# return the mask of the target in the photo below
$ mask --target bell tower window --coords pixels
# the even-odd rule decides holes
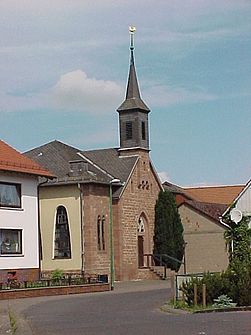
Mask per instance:
[[[132,139],[132,123],[133,122],[129,121],[127,122],[126,123],[126,139],[128,140]]]
[[[146,140],[146,135],[145,122],[142,121],[141,124],[141,128],[142,140]]]

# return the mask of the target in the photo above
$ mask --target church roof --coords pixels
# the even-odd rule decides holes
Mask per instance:
[[[25,155],[33,159],[44,167],[50,169],[57,177],[57,179],[48,183],[48,184],[77,183],[75,182],[84,183],[89,183],[93,182],[98,183],[104,183],[109,184],[112,179],[119,179],[121,183],[125,183],[129,177],[132,170],[138,158],[137,156],[125,157],[119,157],[118,149],[113,148],[85,151],[73,147],[56,140],[26,152]],[[77,175],[73,175],[70,171],[70,163],[75,161],[79,161],[86,162],[89,167]],[[117,197],[121,192],[117,192]]]
[[[32,175],[41,176],[52,178],[53,174],[47,170],[45,169],[34,161],[22,154],[10,146],[6,143],[4,141],[0,140],[0,170],[5,171],[32,174]]]
[[[119,156],[119,150],[116,148],[107,148],[109,149],[104,149],[85,151],[82,152],[83,156],[96,164],[108,173],[114,177],[112,178],[117,178],[121,180],[121,182],[126,182],[138,158],[137,156]]]
[[[56,175],[57,179],[49,182],[48,184],[76,183],[77,182],[91,182],[108,183],[111,178],[106,174],[95,166],[88,164],[88,168],[82,170],[77,174],[72,174],[70,163],[73,162],[83,161],[83,159],[77,154],[82,151],[78,149],[63,143],[59,141],[55,140],[26,152],[25,155],[31,158],[43,166],[49,169]]]

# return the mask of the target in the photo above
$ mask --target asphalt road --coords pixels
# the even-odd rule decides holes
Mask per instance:
[[[170,289],[163,286],[144,287],[143,285],[134,287],[130,284],[131,286],[118,289],[117,291],[100,293],[79,295],[64,297],[58,297],[36,300],[29,299],[32,303],[32,305],[23,306],[19,312],[28,322],[33,335],[54,335],[58,334],[63,335],[87,334],[126,335],[142,334],[191,335],[199,334],[200,335],[251,335],[251,312],[208,313],[204,314],[172,314],[159,311],[160,307],[167,301],[170,296]],[[29,334],[24,329],[22,334]],[[18,308],[18,304],[12,306]],[[17,334],[21,334],[20,329]]]

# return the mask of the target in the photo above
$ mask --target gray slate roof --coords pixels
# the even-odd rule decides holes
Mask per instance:
[[[166,181],[162,184],[164,188],[164,189],[171,192],[172,193],[177,194],[181,194],[186,195],[186,194],[183,188],[180,187],[167,181]],[[187,197],[190,198],[192,197]]]
[[[121,183],[125,183],[128,179],[133,168],[138,158],[137,156],[125,157],[121,157],[117,148],[112,148],[86,151],[82,151],[76,148],[55,140],[26,152],[25,155],[33,159],[41,165],[54,173],[58,177],[55,180],[49,181],[47,185],[51,184],[74,183],[80,182],[81,183],[88,183],[92,182],[109,184],[111,180],[115,178],[120,179]],[[87,171],[82,171],[80,175],[76,176],[72,176],[70,173],[70,161],[78,161],[80,160],[88,162],[88,167]],[[114,194],[115,197],[121,195],[122,187]]]
[[[78,154],[80,150],[55,140],[39,147],[33,149],[25,153],[26,156],[33,159],[41,165],[45,167],[51,171],[56,175],[57,179],[48,183],[63,183],[86,182],[94,182],[109,183],[110,179],[108,176],[97,168],[89,164],[87,171],[82,171],[80,175],[76,176],[72,176],[69,172],[70,172],[70,161],[77,161],[81,160]]]
[[[142,99],[141,99],[139,87],[137,79],[136,71],[134,61],[134,57],[133,50],[131,50],[130,68],[129,69],[128,81],[127,86],[126,97],[124,101],[119,107],[117,110],[119,112],[127,110],[135,109],[139,109],[147,112],[151,111],[149,109]]]
[[[115,178],[121,179],[121,182],[126,182],[137,160],[137,156],[130,156],[122,157],[124,156],[119,156],[119,152],[117,148],[109,148],[107,149],[93,150],[89,151],[85,151],[81,152],[84,156],[96,164],[104,170]]]

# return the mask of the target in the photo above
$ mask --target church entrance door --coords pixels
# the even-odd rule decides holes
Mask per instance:
[[[138,267],[143,267],[144,265],[144,240],[143,236],[138,236]]]

